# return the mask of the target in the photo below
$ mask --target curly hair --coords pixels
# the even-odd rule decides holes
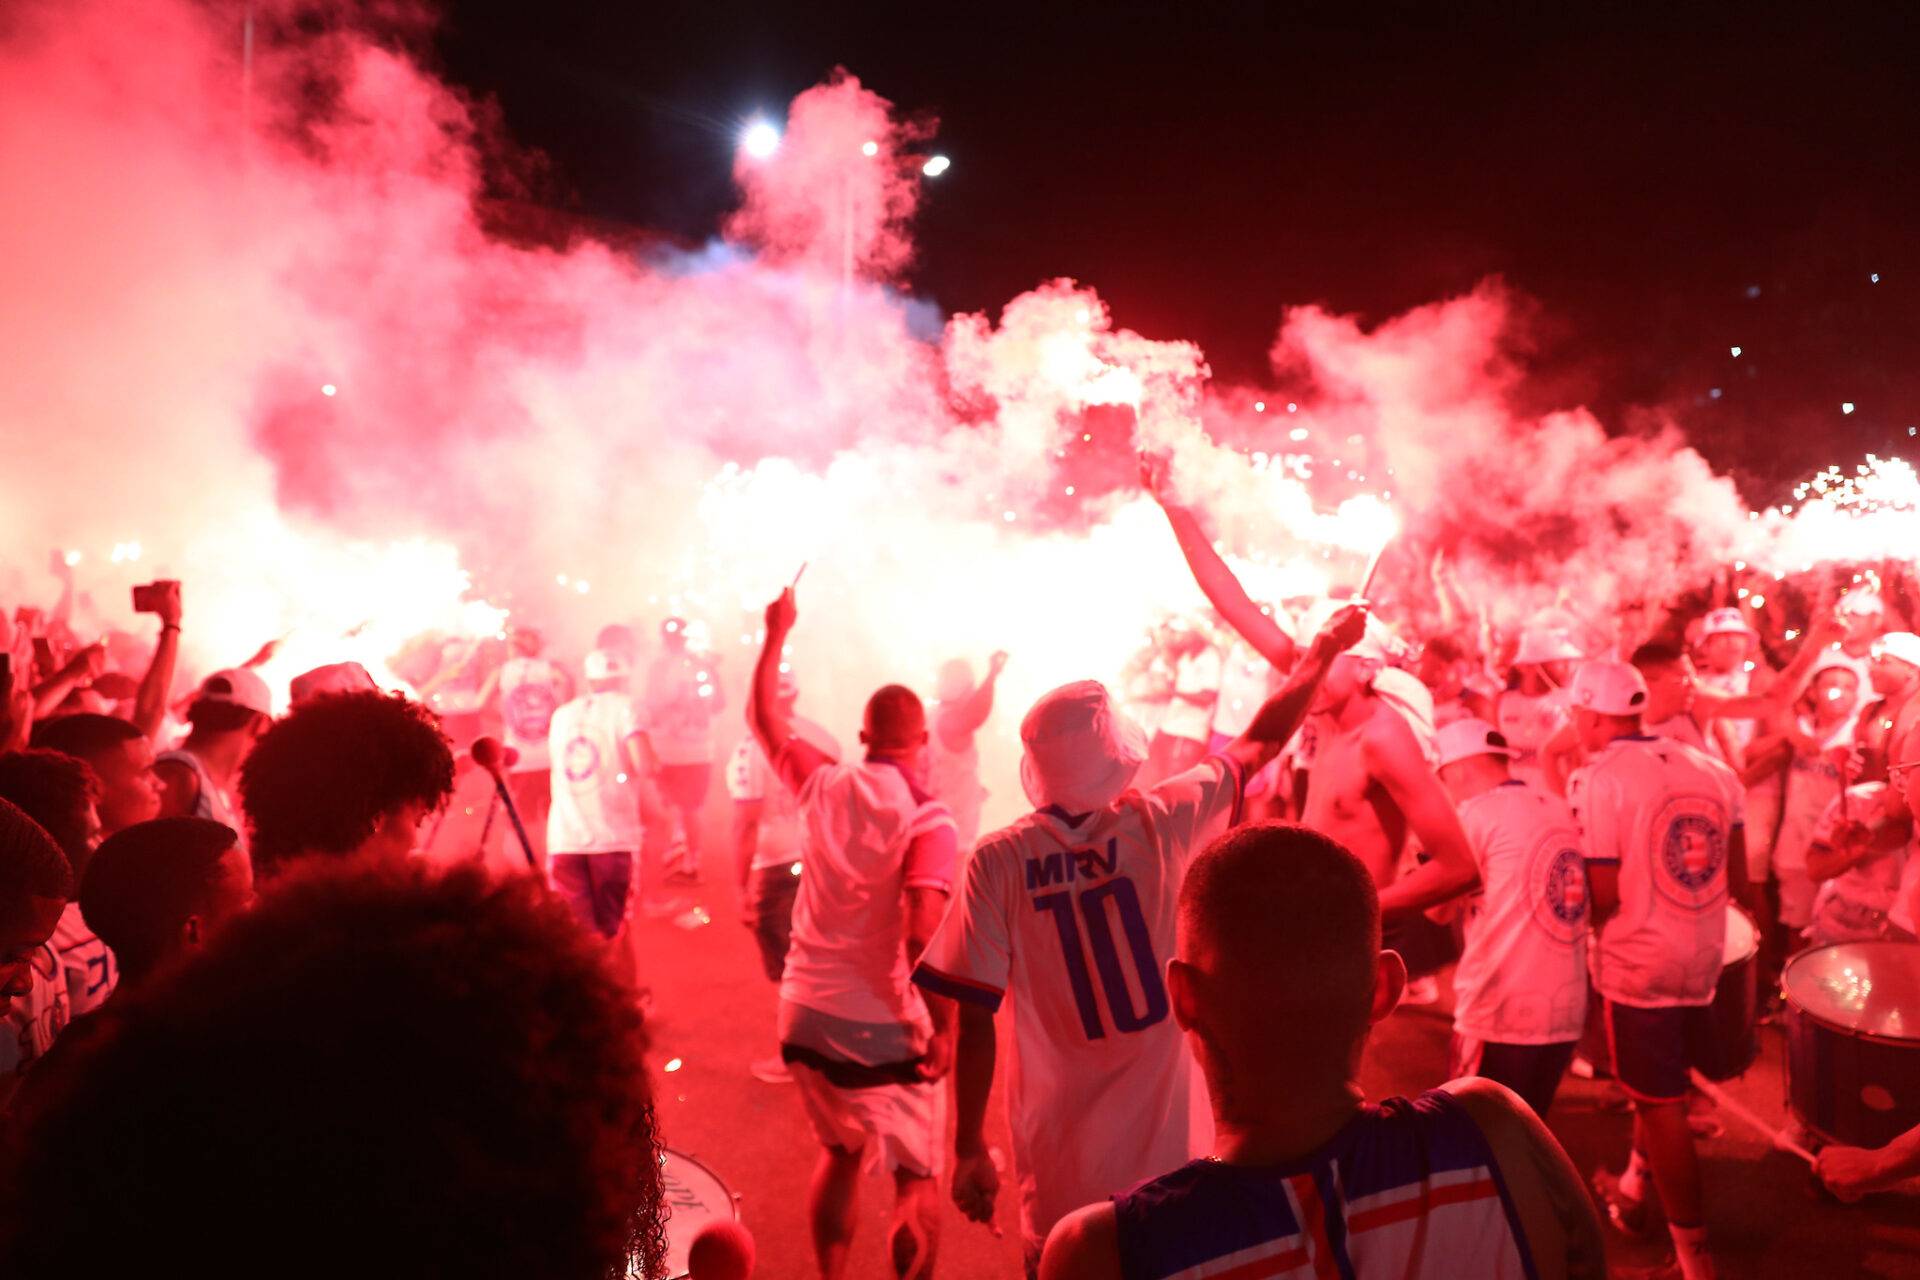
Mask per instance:
[[[91,853],[97,826],[90,820],[89,808],[100,800],[103,788],[91,767],[82,760],[55,750],[31,749],[0,754],[0,797],[13,802],[44,828],[59,845],[77,877],[84,874]]]
[[[300,705],[260,736],[241,766],[239,787],[256,873],[271,876],[287,859],[305,853],[347,854],[372,837],[380,820],[413,801],[435,809],[452,794],[454,763],[450,745],[430,710],[398,694],[353,692],[322,695]]]
[[[0,911],[16,910],[23,899],[33,897],[69,899],[74,891],[75,877],[66,857],[52,837],[22,809],[10,801],[0,798]]]
[[[313,859],[289,872],[255,912],[235,920],[207,946],[110,1003],[102,1025],[24,1126],[9,1173],[16,1193],[0,1211],[0,1274],[21,1279],[137,1273],[157,1259],[191,1259],[198,1275],[493,1277],[611,1280],[663,1272],[662,1182],[640,1012],[598,947],[536,881],[492,882],[472,867],[442,873],[419,863],[372,867]]]

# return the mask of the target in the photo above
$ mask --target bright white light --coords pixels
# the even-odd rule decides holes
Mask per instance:
[[[1841,409],[1844,414],[1852,414],[1855,410],[1855,406],[1854,402],[1842,402]]]
[[[683,1067],[683,1060],[677,1056],[668,1060],[663,1067],[663,1071],[670,1073],[678,1072]]]
[[[1254,408],[1256,412],[1265,412],[1266,406],[1264,400],[1257,400],[1254,404]]]
[[[871,158],[878,154],[879,147],[876,141],[867,141],[861,146],[861,151],[864,156]]]
[[[756,120],[748,125],[741,134],[740,146],[750,156],[757,159],[765,159],[773,155],[780,145],[781,133],[775,126],[765,120]]]
[[[1730,347],[1731,356],[1738,359],[1742,354],[1742,347],[1737,345]]]
[[[1879,273],[1875,272],[1870,274],[1870,283],[1879,283],[1880,279]]]
[[[74,567],[81,563],[83,557],[81,552],[77,550],[69,550],[64,553],[63,559],[65,564],[69,567]]]
[[[321,393],[326,396],[331,397],[336,395],[337,389],[334,384],[324,384],[321,388]]]
[[[937,177],[947,172],[951,164],[950,158],[944,155],[934,155],[925,162],[922,170],[924,175],[930,177]]]
[[[1290,439],[1297,442],[1305,440],[1309,435],[1307,428],[1294,428],[1289,433]]]

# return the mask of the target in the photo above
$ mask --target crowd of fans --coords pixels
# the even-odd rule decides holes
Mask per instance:
[[[434,640],[391,660],[413,691],[385,692],[353,662],[303,672],[279,715],[261,654],[197,678],[181,672],[181,585],[142,588],[158,633],[83,644],[73,631],[73,573],[58,557],[59,600],[0,620],[0,1275],[106,1274],[189,1256],[203,1273],[342,1274],[378,1239],[385,1274],[661,1275],[668,1229],[645,1059],[649,994],[632,941],[635,917],[678,910],[637,890],[701,885],[713,765],[723,758],[732,868],[764,974],[780,991],[774,1052],[749,1069],[794,1091],[820,1147],[810,1195],[811,1249],[824,1277],[846,1272],[862,1170],[886,1170],[896,1198],[886,1250],[900,1276],[933,1273],[942,1178],[964,1215],[991,1222],[1004,1175],[983,1136],[1005,1022],[1020,1066],[1007,1082],[1020,1227],[1030,1274],[1170,1277],[1226,1258],[1358,1275],[1602,1275],[1603,1227],[1671,1236],[1670,1275],[1712,1276],[1712,1202],[1693,1145],[1718,1122],[1690,1077],[1734,907],[1754,923],[1763,992],[1800,947],[1914,937],[1920,882],[1907,784],[1920,760],[1920,646],[1898,576],[1850,573],[1751,590],[1732,575],[1691,599],[1602,619],[1552,609],[1502,636],[1438,561],[1429,623],[1395,631],[1360,601],[1253,602],[1152,467],[1146,476],[1213,611],[1160,632],[1113,690],[1090,679],[1046,693],[1020,721],[1025,816],[984,834],[978,752],[1008,655],[942,668],[930,705],[899,684],[872,694],[852,752],[798,710],[803,678],[784,659],[800,611],[792,589],[771,604],[737,740],[715,744],[726,706],[718,664],[670,617],[649,658],[627,626],[607,626],[575,670],[523,624],[501,640]],[[463,746],[497,731],[531,876],[417,858],[454,794]],[[1453,966],[1452,1059],[1419,1096],[1368,1103],[1356,1081],[1373,1026]],[[1547,1123],[1566,1072],[1612,1078],[1634,1120],[1628,1165],[1581,1177]],[[1875,1152],[1828,1148],[1820,1172],[1848,1198],[1915,1172],[1920,1136]]]

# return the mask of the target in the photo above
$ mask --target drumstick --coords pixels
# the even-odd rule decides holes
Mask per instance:
[[[1689,1070],[1692,1083],[1722,1107],[1761,1134],[1769,1138],[1776,1147],[1801,1158],[1811,1167],[1817,1162],[1814,1154],[1788,1137],[1784,1131],[1772,1127],[1762,1118],[1695,1070]]]
[[[805,572],[810,562],[803,561],[796,573],[790,585],[789,590],[797,589],[798,584]]]

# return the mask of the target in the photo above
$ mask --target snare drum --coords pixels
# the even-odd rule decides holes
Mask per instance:
[[[1920,1122],[1920,942],[1864,941],[1832,945],[1803,952],[1787,963],[1782,980],[1786,1003],[1789,1103],[1795,1115],[1824,1142],[1879,1148]]]
[[[667,1212],[666,1231],[668,1245],[666,1271],[669,1280],[682,1280],[689,1275],[688,1253],[697,1234],[708,1223],[715,1220],[739,1220],[739,1209],[734,1195],[713,1171],[689,1155],[665,1148],[661,1154],[663,1202]]]
[[[1694,1066],[1711,1081],[1724,1081],[1744,1073],[1758,1057],[1757,986],[1759,932],[1750,914],[1730,902],[1727,907],[1723,965],[1700,1042],[1693,1045]]]

